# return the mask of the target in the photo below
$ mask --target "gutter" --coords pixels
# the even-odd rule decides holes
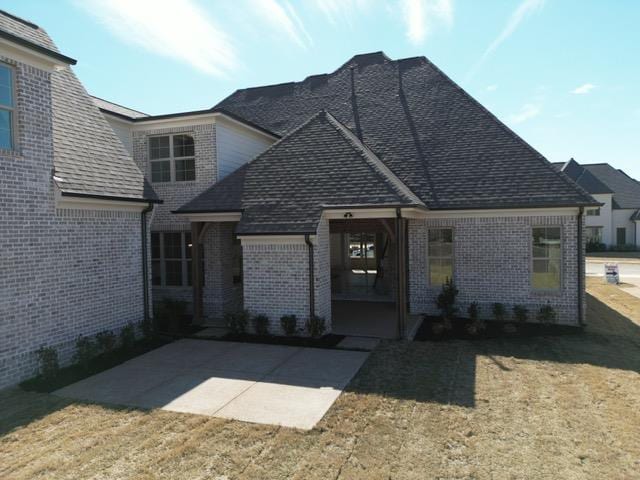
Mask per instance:
[[[304,238],[306,243],[308,247],[309,257],[309,319],[313,318],[315,315],[315,297],[314,264],[314,251],[313,244],[310,239],[310,234],[305,234]]]
[[[580,207],[577,219],[577,247],[578,256],[577,260],[578,268],[578,307],[579,325],[584,327],[583,312],[584,282],[584,267],[583,244],[583,219],[584,207]]]
[[[7,30],[0,29],[0,38],[2,38],[26,48],[39,53],[48,57],[59,61],[68,65],[76,65],[77,61],[72,58],[30,41],[6,31]]]
[[[149,295],[148,272],[148,262],[147,239],[147,214],[153,210],[153,204],[149,203],[147,207],[141,212],[141,229],[142,251],[142,273],[143,283],[144,321],[148,322],[150,318],[149,305]]]

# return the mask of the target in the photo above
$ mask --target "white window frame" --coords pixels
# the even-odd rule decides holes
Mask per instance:
[[[585,214],[586,212],[586,216],[600,216],[600,207],[595,207],[593,208],[587,208]]]
[[[616,230],[615,246],[620,246],[627,245],[627,228],[625,227],[616,227]],[[619,241],[620,237],[619,233],[622,229],[624,232],[624,243],[620,243]]]
[[[451,274],[451,280],[455,282],[455,229],[451,227],[442,226],[444,227],[427,227],[426,244],[427,273],[427,283],[429,287],[440,288],[443,284],[434,284],[431,280],[431,263],[432,259],[449,259],[450,257],[452,267]],[[429,256],[429,232],[433,230],[450,230],[451,232],[452,243],[451,256]]]
[[[530,287],[533,292],[538,293],[557,293],[562,290],[564,273],[564,236],[563,227],[560,225],[533,225],[530,230],[529,235],[529,240],[531,257],[530,266]],[[535,288],[533,280],[534,274],[534,260],[545,260],[549,261],[552,257],[534,257],[534,242],[533,231],[538,228],[548,229],[553,228],[559,229],[560,246],[559,269],[559,279],[557,288]]]
[[[197,178],[196,166],[195,143],[195,135],[191,132],[177,132],[179,133],[150,135],[148,139],[149,173],[149,179],[152,184],[184,183],[195,182]],[[194,142],[194,155],[192,156],[178,157],[174,156],[174,136],[190,136]],[[151,158],[151,138],[161,138],[163,137],[169,137],[169,157],[166,157],[154,159]],[[189,180],[177,180],[176,175],[176,161],[193,160],[194,166],[194,178]],[[165,162],[168,161],[170,166],[170,179],[167,181],[154,181],[152,167],[153,163]]]
[[[6,68],[9,72],[11,83],[11,87],[12,105],[8,105],[0,103],[0,110],[8,111],[10,115],[10,145],[8,149],[3,149],[1,150],[16,151],[16,124],[17,126],[16,115],[17,92],[16,83],[16,70],[14,66],[4,62],[0,62],[0,66]]]

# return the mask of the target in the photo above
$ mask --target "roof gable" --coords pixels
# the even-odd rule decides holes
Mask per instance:
[[[326,109],[363,141],[405,185],[432,209],[491,208],[586,205],[595,203],[588,194],[554,169],[544,158],[492,115],[424,57],[393,61],[380,52],[373,54],[357,55],[331,74],[311,76],[301,82],[239,90],[216,105],[284,136],[317,110]]]
[[[579,164],[572,158],[564,164],[560,164],[560,170],[590,194],[611,194],[614,192],[609,187],[602,182],[594,175],[590,171]]]
[[[320,111],[256,158],[233,173],[178,210],[180,212],[243,211],[242,217],[236,231],[243,234],[290,233],[311,233],[315,231],[323,210],[328,207],[347,206],[424,206],[420,200],[361,142],[328,112]]]
[[[626,174],[622,170],[616,169],[610,165],[605,163],[599,164],[587,164],[582,166],[614,192],[613,199],[613,208],[620,209],[635,209],[640,208],[640,183]]]

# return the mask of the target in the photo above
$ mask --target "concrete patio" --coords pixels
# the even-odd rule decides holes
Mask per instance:
[[[172,411],[206,415],[258,423],[279,425],[310,430],[324,415],[367,358],[368,352],[347,351],[201,340],[180,340],[136,358],[116,367],[54,392],[60,396],[87,401],[149,409],[156,408]]]

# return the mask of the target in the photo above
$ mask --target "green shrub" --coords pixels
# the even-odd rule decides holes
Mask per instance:
[[[246,331],[247,324],[250,317],[249,311],[244,310],[239,312],[229,312],[224,315],[224,319],[227,326],[232,334],[239,335],[243,335]]]
[[[310,336],[314,338],[317,338],[322,336],[325,330],[325,319],[319,316],[313,315],[307,320],[306,324],[306,328]]]
[[[137,326],[143,338],[148,339],[154,338],[157,333],[156,323],[154,319],[150,318],[139,322]]]
[[[296,334],[297,328],[297,319],[295,315],[283,315],[280,320],[281,326],[286,336],[292,336]]]
[[[479,316],[479,306],[477,302],[472,302],[469,306],[467,310],[469,318],[472,322],[474,322],[478,320]]]
[[[603,252],[607,250],[606,244],[595,241],[590,241],[586,243],[586,252]]]
[[[557,315],[553,307],[549,305],[545,305],[540,308],[537,315],[537,319],[540,323],[545,324],[551,324],[556,323]]]
[[[73,357],[74,362],[78,363],[83,369],[88,369],[91,361],[97,354],[97,349],[95,344],[93,340],[89,337],[80,335],[76,341],[76,351]]]
[[[116,342],[116,336],[113,332],[109,330],[99,332],[96,336],[97,349],[99,353],[106,353],[111,352],[115,348]]]
[[[135,329],[133,323],[129,323],[121,329],[120,333],[121,347],[126,350],[132,350],[134,346],[135,342]]]
[[[528,310],[525,306],[519,305],[515,305],[513,308],[513,316],[516,321],[520,323],[526,323],[528,319]]]
[[[256,334],[264,336],[269,334],[269,318],[264,315],[256,315],[253,320]]]
[[[39,366],[39,371],[42,377],[46,380],[50,380],[58,376],[59,370],[58,353],[53,347],[46,347],[42,346],[35,352],[38,358]]]
[[[457,311],[455,304],[456,298],[458,291],[452,279],[447,279],[445,283],[442,287],[442,291],[438,296],[436,300],[436,306],[440,309],[442,317],[445,322],[445,325],[449,325],[454,316]]]
[[[503,322],[505,321],[506,311],[504,304],[500,303],[494,303],[492,306],[492,310],[493,316],[496,321]]]

